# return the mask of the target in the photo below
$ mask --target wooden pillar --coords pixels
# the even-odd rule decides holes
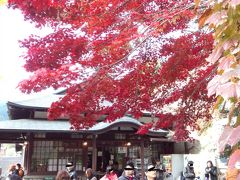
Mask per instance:
[[[28,158],[27,159],[28,152],[28,148],[29,144],[27,145],[23,144],[23,155],[22,153],[23,157],[23,162],[22,166],[25,170],[26,172],[27,168],[27,164]],[[27,174],[27,172],[24,173]]]
[[[85,173],[86,168],[87,170],[88,160],[88,145],[85,145],[84,143],[85,141],[80,142],[82,143],[82,148],[83,160],[82,158],[83,164],[82,169]]]
[[[26,140],[27,144],[25,146],[25,154],[26,158],[24,158],[26,163],[24,168],[25,168],[26,172],[25,170],[25,174],[30,174],[30,170],[32,159],[33,148],[34,140],[33,135],[34,134],[31,133],[27,134],[27,142]]]
[[[144,180],[145,173],[144,164],[144,141],[145,140],[141,139],[141,148],[140,146],[141,150],[140,148],[141,160],[141,180]]]
[[[92,167],[93,171],[96,171],[97,163],[97,152],[96,139],[96,135],[93,135],[92,144],[92,149],[93,147],[92,154]]]
[[[184,151],[185,154],[189,154],[189,151],[187,142],[184,142],[184,149],[185,153]]]

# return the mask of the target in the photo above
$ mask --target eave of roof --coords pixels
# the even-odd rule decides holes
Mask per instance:
[[[61,98],[64,97],[64,94],[49,94],[51,95],[40,96],[29,99],[27,99],[20,101],[8,101],[7,104],[8,108],[10,106],[15,107],[27,109],[43,110],[45,111],[50,108],[50,107],[52,103],[57,101]],[[143,115],[146,117],[150,117],[151,115],[151,113],[146,111],[143,111]],[[111,103],[109,102],[104,102],[103,106],[110,106]],[[64,90],[63,92],[65,92]]]
[[[50,121],[46,120],[28,119],[11,120],[7,121],[1,121],[0,124],[0,131],[11,132],[21,131],[22,132],[64,132],[69,133],[73,132],[86,133],[101,134],[106,132],[110,130],[115,127],[128,127],[139,128],[142,124],[137,120],[130,117],[125,116],[112,122],[100,122],[88,129],[78,130],[80,131],[72,130],[70,129],[71,125],[70,125],[69,121]],[[156,136],[166,136],[168,133],[168,131],[162,130],[154,130],[150,129],[147,135]]]
[[[48,109],[51,105],[52,103],[58,101],[60,97],[61,98],[64,96],[62,95],[50,94],[52,95],[40,96],[42,97],[37,97],[30,99],[19,101],[8,101],[7,103],[8,105],[22,108],[26,108],[41,109]]]

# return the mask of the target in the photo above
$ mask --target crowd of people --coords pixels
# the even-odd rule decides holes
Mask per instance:
[[[97,177],[94,171],[90,168],[86,169],[85,174],[86,180],[140,180],[140,174],[135,167],[133,162],[129,160],[126,164],[123,170],[121,172],[115,164],[111,164],[107,166],[105,174],[101,177]],[[163,164],[160,160],[156,160],[155,164],[150,164],[148,165],[144,175],[143,175],[145,180],[163,180],[167,179],[167,173],[165,168]],[[66,163],[66,169],[58,171],[56,178],[56,180],[78,180],[78,176],[73,162]],[[6,180],[22,180],[24,176],[24,171],[20,163],[9,166],[9,174]],[[201,179],[196,176],[194,169],[194,162],[189,160],[181,175],[178,180],[190,180]],[[212,161],[208,161],[205,170],[205,175],[204,180],[218,180],[218,174],[217,167],[213,165]],[[238,165],[240,168],[240,163]]]
[[[140,174],[134,166],[134,162],[128,161],[130,162],[127,162],[122,172],[115,166],[112,164],[107,166],[105,174],[100,178],[97,178],[97,177],[91,168],[89,168],[85,171],[85,175],[87,180],[98,180],[96,179],[103,180],[139,180],[140,178]],[[155,164],[150,164],[148,165],[144,175],[143,175],[145,180],[163,180],[167,179],[167,173],[165,168],[163,164],[160,160],[157,160]],[[64,180],[62,179],[71,180],[76,180],[78,179],[77,172],[75,171],[73,163],[71,162],[66,165],[66,171],[59,171],[57,175],[56,180]],[[199,178],[195,176],[194,166],[194,162],[192,161],[188,161],[187,165],[184,169],[181,176],[178,178],[181,180],[194,180]],[[211,161],[207,161],[207,166],[205,170],[205,179],[203,180],[216,180],[218,179],[217,174],[217,168],[215,167]]]
[[[134,166],[134,162],[131,161],[127,162],[123,170],[124,171],[119,170],[116,162],[107,166],[105,174],[100,178],[98,178],[91,168],[86,169],[85,174],[87,180],[98,180],[96,179],[103,180],[139,180],[140,178],[139,174]],[[145,174],[146,178],[144,179],[155,180],[163,180],[163,173],[165,172],[165,168],[164,167],[160,161],[157,161],[156,166],[152,165],[149,165],[147,170]],[[66,170],[61,170],[57,173],[56,180],[77,180],[78,178],[76,170],[75,170],[73,162],[71,162],[66,165]]]
[[[140,178],[137,173],[136,169],[134,167],[134,163],[132,162],[128,162],[124,168],[124,169],[120,176],[118,176],[118,170],[116,169],[112,166],[111,165],[107,166],[105,175],[98,180],[139,180]],[[71,162],[71,167],[73,168],[69,169],[70,166],[68,166],[66,170],[63,170],[59,171],[56,177],[56,180],[77,180],[77,174],[72,163]],[[151,165],[149,165],[147,170],[145,174],[146,176],[146,180],[155,180],[157,176],[156,170],[155,166]],[[97,180],[97,178],[94,174],[93,170],[90,168],[88,168],[85,172],[86,179],[89,180]]]
[[[192,161],[188,161],[187,165],[184,169],[184,170],[180,179],[183,180],[191,180],[200,179],[200,177],[197,177],[194,170],[194,162]],[[204,180],[218,180],[218,176],[217,167],[213,165],[212,161],[209,161],[208,160],[207,165],[205,169],[205,173]]]

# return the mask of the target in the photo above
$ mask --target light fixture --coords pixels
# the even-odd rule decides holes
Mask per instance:
[[[88,145],[87,141],[84,141],[83,144],[83,146],[87,146]]]
[[[28,145],[28,142],[26,141],[25,140],[23,145],[26,146]]]
[[[126,146],[127,144],[127,146],[131,146],[131,142],[127,142]]]

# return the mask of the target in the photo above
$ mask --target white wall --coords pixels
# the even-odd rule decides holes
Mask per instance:
[[[180,175],[181,171],[183,171],[184,167],[184,155],[182,154],[173,154],[172,157],[172,174],[173,180],[177,180]]]

